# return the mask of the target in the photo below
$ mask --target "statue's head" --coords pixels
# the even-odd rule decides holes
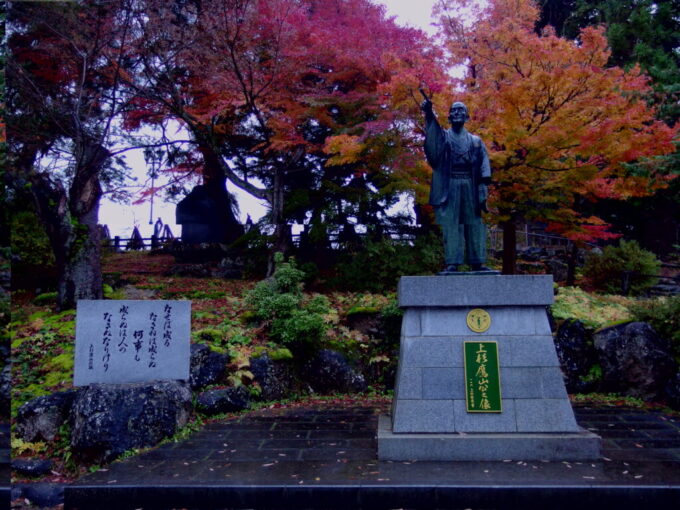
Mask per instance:
[[[451,124],[463,124],[469,119],[469,115],[468,110],[464,103],[460,102],[454,102],[451,106],[449,112],[449,120]]]

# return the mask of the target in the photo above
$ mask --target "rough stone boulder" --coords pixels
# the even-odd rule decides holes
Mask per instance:
[[[662,395],[664,387],[678,370],[667,341],[661,339],[649,323],[633,322],[607,328],[595,333],[593,340],[598,353],[602,370],[602,389],[648,400],[652,400]]]
[[[11,468],[21,474],[28,476],[41,476],[50,473],[53,467],[52,461],[48,459],[30,458],[19,458],[11,460]]]
[[[554,340],[557,353],[565,379],[566,388],[569,393],[586,392],[593,389],[590,385],[582,381],[583,377],[587,375],[591,367],[597,360],[596,353],[591,343],[588,342],[588,333],[583,323],[577,320],[569,319],[560,324]]]
[[[208,390],[198,395],[197,400],[197,408],[202,412],[209,415],[214,415],[224,413],[241,411],[249,407],[250,403],[247,391],[242,387],[237,388],[231,387],[232,388]]]
[[[229,361],[229,355],[215,352],[205,345],[201,344],[191,344],[190,369],[190,384],[192,389],[198,389],[222,381],[225,375],[225,366]]]
[[[361,392],[366,391],[367,387],[365,377],[350,364],[343,354],[332,350],[323,349],[319,351],[312,359],[305,364],[304,371],[304,378],[308,385],[317,393],[328,393],[339,392],[344,393]]]
[[[64,503],[64,484],[42,483],[31,483],[27,484],[13,484],[11,491],[11,500],[22,499],[28,499],[32,504],[41,509],[55,507]]]
[[[156,382],[107,385],[91,385],[78,394],[71,409],[70,419],[72,428],[71,441],[72,450],[77,457],[95,462],[110,461],[129,449],[152,446],[164,438],[170,436],[187,423],[192,410],[191,391],[187,383],[179,381],[154,381]]]
[[[59,392],[49,395],[38,397],[27,402],[18,409],[16,421],[16,433],[23,440],[28,442],[43,441],[52,441],[67,418],[75,398],[80,390],[69,390],[63,392]]]
[[[259,357],[249,359],[250,370],[254,377],[254,381],[258,383],[261,389],[260,398],[265,401],[274,400],[279,400],[288,397],[295,386],[295,376],[290,362],[286,360],[282,361],[278,361],[272,360],[266,353]]]

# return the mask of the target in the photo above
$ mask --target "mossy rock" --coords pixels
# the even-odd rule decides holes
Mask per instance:
[[[224,332],[220,330],[212,328],[207,328],[196,331],[193,335],[197,341],[204,343],[208,342],[219,343],[223,342],[224,336]]]
[[[37,306],[43,306],[56,304],[57,300],[57,292],[49,292],[40,294],[34,298],[33,303]]]
[[[347,311],[346,316],[349,317],[355,315],[372,315],[377,314],[381,312],[381,308],[374,306],[354,306]]]
[[[294,357],[290,349],[283,347],[275,348],[271,348],[262,346],[258,346],[253,350],[252,357],[253,359],[257,359],[262,357],[266,355],[273,361],[283,361],[292,360]]]

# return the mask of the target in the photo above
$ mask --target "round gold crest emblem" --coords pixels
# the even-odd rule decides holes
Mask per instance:
[[[477,333],[481,333],[487,331],[491,324],[491,318],[488,312],[482,309],[478,308],[471,310],[467,315],[466,321],[468,326],[470,330]]]

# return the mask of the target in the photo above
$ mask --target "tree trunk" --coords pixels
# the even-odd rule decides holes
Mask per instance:
[[[275,228],[274,235],[274,243],[268,260],[267,277],[271,276],[275,270],[275,266],[273,257],[275,253],[280,252],[284,254],[288,252],[289,248],[288,238],[290,233],[283,214],[284,200],[284,179],[283,170],[277,168],[274,175],[271,205],[271,221]]]
[[[575,281],[576,265],[578,253],[578,247],[576,243],[570,242],[568,247],[567,260],[567,274],[566,285],[571,286],[575,286]]]
[[[68,235],[70,242],[64,247],[60,256],[56,259],[62,263],[59,269],[58,293],[57,302],[59,310],[73,308],[79,299],[103,299],[103,288],[101,258],[101,244],[97,227],[99,200],[97,204],[84,215],[80,217],[75,217]]]
[[[435,224],[433,220],[433,216],[431,206],[425,206],[421,204],[416,203],[414,206],[414,211],[417,225],[420,225],[419,230],[422,235],[426,235],[433,231]]]
[[[102,193],[99,177],[104,164],[109,156],[108,150],[95,142],[84,146],[78,154],[75,175],[68,194],[60,182],[53,182],[46,173],[30,172],[31,190],[39,216],[44,225],[55,256],[58,273],[57,296],[57,308],[61,310],[73,308],[79,299],[102,299],[103,293],[101,266],[101,251],[99,233],[97,228],[99,204]]]
[[[204,159],[203,182],[209,195],[218,207],[216,213],[218,217],[210,219],[217,222],[221,225],[223,232],[223,242],[228,244],[233,242],[245,233],[243,227],[235,216],[232,207],[232,198],[227,191],[226,184],[226,177],[219,161],[219,156],[215,154],[211,147],[205,144],[200,144],[199,149]]]
[[[508,275],[516,274],[516,260],[517,256],[516,241],[516,225],[513,219],[502,223],[503,235],[503,261],[502,273]]]

